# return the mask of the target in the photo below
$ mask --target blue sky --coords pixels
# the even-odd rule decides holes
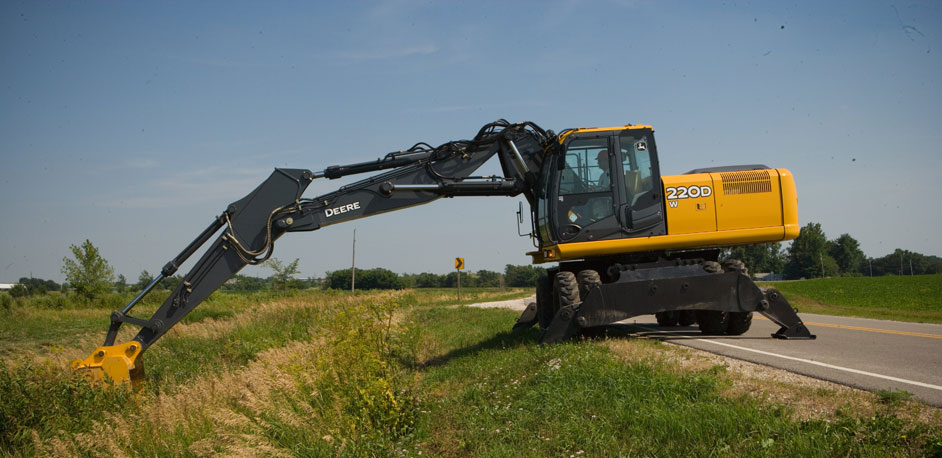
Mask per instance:
[[[819,221],[830,238],[850,232],[869,256],[883,256],[897,247],[940,256],[942,152],[942,5],[938,2],[657,2],[653,1],[461,2],[94,2],[7,2],[0,7],[0,282],[31,275],[62,281],[60,268],[69,246],[90,239],[115,268],[133,281],[143,269],[156,273],[231,202],[240,199],[279,166],[320,170],[329,165],[371,160],[423,140],[432,144],[472,137],[481,125],[496,119],[530,120],[550,129],[642,123],[655,125],[663,173],[674,174],[700,167],[753,163],[789,168],[797,178],[801,224]],[[468,270],[501,270],[505,264],[527,264],[530,242],[516,234],[515,198],[456,198],[280,239],[274,257],[300,260],[303,277],[348,267],[353,228],[357,228],[357,266],[386,267],[399,272],[448,272],[456,255],[465,257]],[[308,197],[334,190],[345,181],[318,180],[307,190]],[[269,275],[264,268],[248,268],[244,274]]]

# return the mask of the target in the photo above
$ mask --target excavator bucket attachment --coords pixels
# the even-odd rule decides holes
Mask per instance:
[[[122,384],[131,383],[133,387],[138,387],[143,383],[144,377],[143,360],[139,359],[141,352],[141,344],[135,341],[117,345],[99,347],[86,359],[73,361],[71,367],[73,372],[80,373],[90,380],[103,382],[109,380],[115,384]]]

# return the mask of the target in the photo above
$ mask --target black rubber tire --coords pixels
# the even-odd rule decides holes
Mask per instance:
[[[563,307],[578,303],[580,302],[580,298],[578,284],[576,277],[573,273],[564,271],[556,274],[554,284],[554,299],[557,306],[556,310]]]
[[[594,270],[581,270],[577,276],[577,281],[579,288],[580,298],[583,298],[587,296],[589,290],[602,283],[599,273]]]
[[[664,327],[673,327],[678,325],[679,311],[669,311],[667,312],[661,312],[655,313],[655,317],[659,326]]]
[[[743,261],[736,259],[728,259],[722,263],[722,267],[723,271],[728,272],[738,272],[744,275],[749,276],[748,268]]]
[[[727,335],[741,335],[748,331],[751,326],[753,316],[753,312],[729,312],[726,332]]]
[[[723,271],[721,264],[717,262],[713,261],[705,261],[703,264],[703,270],[709,273],[722,273]]]
[[[702,334],[707,335],[722,335],[726,334],[729,320],[729,313],[720,311],[708,310],[700,310],[696,312],[698,324]]]
[[[722,335],[726,334],[729,317],[727,312],[708,310],[698,310],[696,313],[696,319],[702,334],[707,335]],[[707,261],[703,263],[703,270],[709,273],[722,273],[723,269],[720,263],[713,261]]]
[[[748,331],[751,326],[753,316],[752,312],[729,312],[728,317],[726,335],[741,335]],[[729,259],[723,262],[722,267],[725,272],[737,272],[748,277],[749,273],[748,269],[743,261],[736,259]]]
[[[697,322],[696,315],[696,311],[692,310],[684,310],[682,311],[678,311],[679,316],[678,319],[678,326],[691,326]]]
[[[543,276],[538,278],[536,292],[537,316],[539,327],[542,329],[547,329],[553,318],[555,316],[556,310],[554,305],[552,285],[548,277]]]

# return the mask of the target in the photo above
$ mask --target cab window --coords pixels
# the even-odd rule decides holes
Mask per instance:
[[[561,175],[560,188],[560,195],[566,195],[589,192],[609,191],[612,185],[607,139],[596,139],[575,140],[568,146],[565,158],[565,164]]]
[[[636,136],[623,134],[620,139],[622,159],[622,171],[625,181],[627,201],[628,205],[634,205],[643,194],[654,189],[651,155],[647,136]]]
[[[560,234],[564,241],[573,238],[584,228],[592,225],[601,220],[614,216],[611,168],[611,159],[608,138],[575,139],[568,144],[564,158],[559,171],[559,183],[557,217],[559,227],[564,228]]]

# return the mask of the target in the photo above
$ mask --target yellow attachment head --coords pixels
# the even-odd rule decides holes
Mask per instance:
[[[73,371],[81,373],[90,380],[97,381],[103,381],[107,378],[116,384],[122,384],[130,382],[133,386],[137,387],[141,385],[144,379],[144,372],[143,361],[138,359],[141,353],[141,343],[134,341],[123,344],[99,347],[86,359],[73,361],[71,367]]]

